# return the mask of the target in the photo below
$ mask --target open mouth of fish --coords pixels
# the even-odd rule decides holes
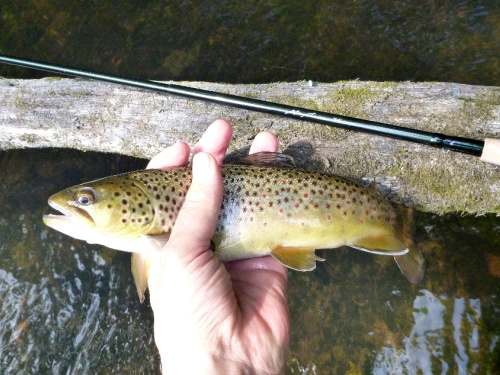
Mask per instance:
[[[75,224],[89,226],[94,226],[95,223],[92,217],[84,210],[77,207],[69,206],[63,206],[51,200],[47,203],[56,210],[60,212],[60,214],[48,214],[43,216],[43,220],[45,224],[56,229],[62,225],[73,225]]]

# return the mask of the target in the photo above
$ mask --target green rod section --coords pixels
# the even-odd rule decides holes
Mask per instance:
[[[54,73],[114,83],[132,87],[180,96],[233,107],[305,121],[356,131],[368,133],[452,150],[477,156],[481,156],[484,146],[484,141],[458,137],[448,136],[443,134],[405,128],[387,124],[317,111],[255,99],[240,97],[235,95],[225,94],[173,84],[155,82],[147,80],[142,80],[95,72],[36,61],[0,55],[0,62]]]

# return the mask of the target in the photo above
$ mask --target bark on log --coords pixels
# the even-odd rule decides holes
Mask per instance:
[[[299,167],[337,174],[368,183],[375,182],[390,200],[436,213],[455,211],[482,214],[489,212],[500,214],[500,167],[481,162],[479,158],[425,146],[298,121],[166,95],[86,80],[50,78],[38,80],[0,79],[0,149],[57,147],[118,153],[147,158],[180,139],[194,145],[210,122],[218,118],[228,119],[234,126],[234,136],[230,151],[245,149],[254,135],[265,128],[277,134],[283,151],[292,155]],[[352,81],[310,85],[305,82],[249,85],[237,85],[189,82],[183,84],[210,90],[272,101],[408,127],[476,139],[500,138],[500,88],[444,83],[383,83]]]

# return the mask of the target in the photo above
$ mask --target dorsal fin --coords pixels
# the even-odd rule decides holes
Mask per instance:
[[[257,166],[275,167],[290,168],[294,168],[295,164],[294,159],[290,156],[285,154],[272,152],[259,152],[241,158],[236,161],[235,164],[239,164]]]

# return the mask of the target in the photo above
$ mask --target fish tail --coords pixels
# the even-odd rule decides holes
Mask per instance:
[[[412,208],[405,207],[401,205],[395,205],[396,211],[399,217],[398,224],[396,231],[398,239],[406,246],[409,251],[406,254],[398,256],[393,256],[402,273],[411,283],[416,284],[420,282],[423,278],[425,273],[425,261],[413,240],[412,235],[414,231],[414,213]]]

